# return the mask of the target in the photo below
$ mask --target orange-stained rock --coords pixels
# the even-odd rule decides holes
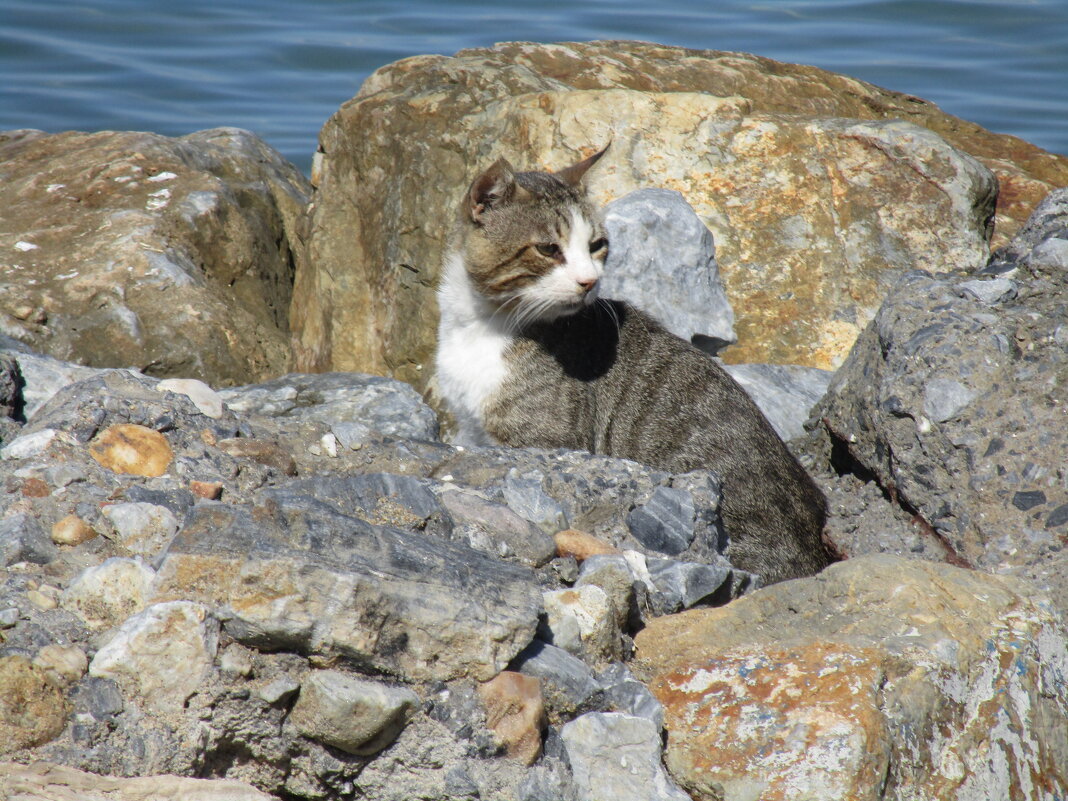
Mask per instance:
[[[547,722],[539,678],[504,670],[493,679],[479,686],[479,693],[486,710],[487,724],[504,746],[508,756],[527,765],[533,764],[541,754],[542,746],[541,736]]]
[[[191,492],[198,497],[210,500],[217,500],[221,497],[223,490],[223,485],[219,482],[215,482],[197,481],[195,480],[190,482],[189,487]]]
[[[572,556],[580,563],[591,556],[602,554],[617,554],[622,553],[609,543],[593,535],[574,529],[568,529],[554,534],[557,556],[561,557]]]
[[[114,472],[152,477],[158,477],[165,473],[173,458],[173,452],[165,436],[155,430],[135,424],[117,424],[110,427],[99,434],[90,445],[90,453],[97,462]]]
[[[54,524],[51,533],[52,540],[58,544],[75,546],[90,540],[98,536],[98,532],[81,518],[73,514],[65,517]]]
[[[782,801],[805,798],[850,801],[885,799],[1056,798],[1068,790],[1068,634],[1048,604],[1023,581],[880,554],[835,564],[816,577],[773,585],[717,609],[696,610],[653,620],[635,639],[639,664],[651,677],[651,689],[665,707],[668,770],[696,801]]]

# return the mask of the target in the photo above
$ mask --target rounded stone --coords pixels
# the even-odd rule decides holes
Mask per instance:
[[[101,465],[117,473],[154,477],[163,476],[173,459],[173,452],[166,438],[160,433],[147,427],[134,424],[118,424],[109,427],[99,434],[89,448],[91,456]]]

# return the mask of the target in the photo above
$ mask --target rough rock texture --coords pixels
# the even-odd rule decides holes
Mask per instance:
[[[612,148],[589,177],[594,196],[603,201],[649,185],[681,191],[715,236],[719,266],[736,314],[739,344],[725,352],[729,361],[791,363],[826,368],[838,365],[896,275],[914,266],[972,268],[986,258],[987,219],[993,214],[994,180],[968,153],[987,159],[1003,180],[1004,211],[1018,222],[1051,186],[1068,183],[1068,160],[949,117],[932,105],[839,75],[744,55],[626,43],[594,43],[561,45],[507,44],[448,57],[424,55],[384,67],[326,124],[319,139],[323,160],[311,209],[312,235],[298,269],[291,320],[297,369],[357,369],[400,377],[421,388],[427,386],[436,317],[432,290],[457,195],[479,168],[504,152],[519,166],[558,168],[612,140]]]
[[[783,440],[787,441],[805,435],[804,424],[810,416],[812,409],[825,393],[833,377],[832,372],[815,368],[793,365],[751,364],[723,365],[727,371],[755,402]]]
[[[272,797],[247,784],[229,779],[210,780],[164,775],[125,779],[97,775],[63,766],[39,762],[31,765],[0,763],[0,796],[11,801],[134,801],[272,801]]]
[[[50,681],[44,669],[32,664],[23,655],[0,656],[0,753],[6,753],[43,744],[57,737],[66,725],[70,709],[60,688]]]
[[[734,313],[726,296],[716,260],[713,236],[679,192],[661,189],[638,189],[608,204],[604,209],[605,227],[611,244],[600,289],[601,296],[629,301],[660,321],[674,334],[712,353],[737,340],[734,330]]]
[[[668,770],[697,799],[736,801],[742,799],[833,798],[837,799],[980,798],[1054,799],[1068,791],[1068,744],[1063,735],[1068,722],[1068,642],[1062,621],[1027,583],[929,563],[879,556],[854,559],[832,566],[815,578],[772,586],[720,609],[699,610],[654,620],[636,639],[639,658],[652,677],[651,687],[665,707]]]
[[[287,363],[287,319],[300,221],[310,188],[299,172],[253,134],[225,127],[173,139],[146,133],[122,132],[45,134],[30,130],[0,135],[0,275],[0,331],[60,359],[98,366],[134,366],[157,376],[197,377],[215,385],[242,383],[280,373]]]
[[[1058,261],[1059,243],[1068,243],[1068,190],[1060,190],[1044,201],[1020,236],[990,261],[1002,278],[970,279],[917,272],[905,276],[891,291],[873,323],[860,338],[814,415],[820,418],[832,459],[849,461],[869,474],[904,507],[919,514],[957,561],[991,571],[1032,576],[1049,589],[1061,610],[1068,610],[1068,495],[1064,479],[1064,455],[1068,450],[1064,388],[1068,383],[1068,290],[1068,258]],[[999,290],[985,300],[974,292],[974,282],[1011,281],[1012,293]]]

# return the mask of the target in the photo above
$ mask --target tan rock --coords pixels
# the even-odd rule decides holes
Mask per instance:
[[[286,475],[292,476],[297,474],[297,467],[293,455],[281,447],[277,442],[240,437],[220,440],[214,445],[224,452],[236,458],[247,458],[269,467],[273,467],[281,471]]]
[[[291,256],[309,186],[297,170],[252,134],[234,129],[216,129],[173,138],[138,132],[62,133],[21,132],[0,137],[0,162],[5,179],[0,189],[0,249],[20,267],[0,287],[0,319],[6,319],[6,331],[35,349],[64,360],[100,367],[137,367],[156,376],[193,376],[216,386],[246,383],[284,372],[287,358],[287,315],[292,277]],[[19,240],[35,247],[15,250]]]
[[[716,609],[702,609],[653,620],[636,638],[638,658],[652,676],[651,689],[664,705],[668,740],[666,763],[674,778],[697,799],[776,801],[789,798],[879,799],[1052,798],[1068,789],[1068,681],[1068,641],[1063,625],[1030,586],[1015,580],[882,555],[855,559],[832,566],[817,577],[778,584]]]
[[[79,616],[91,630],[99,631],[116,626],[145,607],[150,594],[155,572],[140,560],[114,557],[106,560],[103,564],[87,568],[77,575],[62,594],[61,605]]]
[[[35,666],[44,670],[55,684],[62,687],[68,686],[79,680],[87,672],[88,660],[84,651],[76,646],[64,646],[56,644],[50,644],[41,648],[34,657],[33,662]]]
[[[56,738],[64,729],[69,712],[68,706],[59,687],[49,680],[47,670],[34,665],[24,657],[15,655],[0,657],[0,754],[7,753],[43,744]]]
[[[555,534],[553,538],[556,544],[556,552],[559,557],[573,556],[580,563],[591,556],[602,554],[617,554],[622,553],[609,543],[593,535],[574,529],[568,529]]]
[[[198,779],[168,775],[122,778],[88,773],[69,767],[43,762],[31,764],[0,763],[0,797],[16,801],[273,801],[273,797],[243,782],[230,779]]]
[[[617,42],[552,45],[512,43],[447,57],[416,57],[380,68],[322,129],[318,188],[311,209],[311,238],[298,266],[291,317],[295,365],[302,370],[344,369],[394,375],[425,389],[431,372],[436,312],[432,292],[457,197],[479,168],[504,152],[520,167],[558,168],[612,139],[611,151],[589,178],[595,196],[603,201],[638,186],[680,188],[716,237],[718,260],[736,315],[740,344],[725,352],[729,361],[776,361],[827,367],[838,363],[881,299],[886,282],[916,264],[967,269],[983,257],[993,183],[964,150],[986,162],[1003,183],[998,230],[1006,236],[1024,219],[1024,212],[1051,188],[1068,183],[1068,160],[953,118],[929,103],[840,75],[746,55]]]
[[[479,693],[486,710],[487,724],[503,745],[508,756],[526,765],[532,765],[540,756],[542,749],[542,733],[547,723],[540,679],[511,671],[503,671],[493,679],[479,686]]]
[[[65,517],[55,523],[52,528],[51,535],[53,541],[58,544],[63,545],[75,546],[88,541],[98,536],[98,532],[81,518],[73,514]]]
[[[223,490],[223,484],[219,482],[215,482],[197,481],[195,480],[190,482],[189,487],[190,491],[198,497],[210,500],[217,500],[221,497]]]
[[[98,434],[89,447],[91,456],[103,466],[117,473],[156,477],[164,474],[173,459],[173,451],[164,435],[148,427],[132,424],[116,424]]]

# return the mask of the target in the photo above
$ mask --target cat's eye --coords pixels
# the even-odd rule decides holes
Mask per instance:
[[[554,258],[560,255],[561,250],[558,244],[554,243],[538,243],[533,246],[542,255],[549,258]]]
[[[594,254],[606,248],[608,243],[605,237],[601,237],[590,242],[589,249],[591,254]]]

